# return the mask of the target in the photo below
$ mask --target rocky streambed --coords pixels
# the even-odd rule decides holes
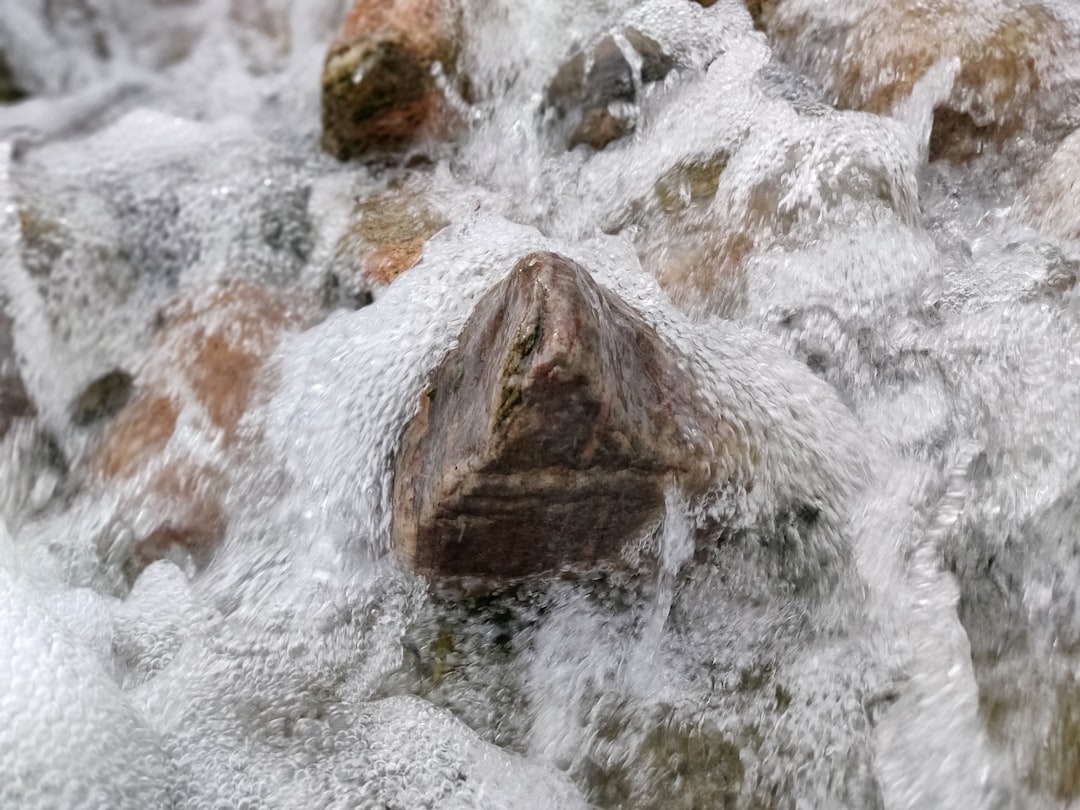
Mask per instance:
[[[1078,553],[1080,303],[1080,11],[1068,0],[554,2],[527,6],[490,0],[10,2],[0,20],[0,805],[33,808],[521,808],[1068,808],[1080,802],[1080,567]]]

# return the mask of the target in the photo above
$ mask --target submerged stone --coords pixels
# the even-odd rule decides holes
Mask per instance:
[[[5,53],[0,49],[0,104],[12,104],[23,100],[27,95],[25,89],[21,86],[9,64]]]
[[[36,411],[28,395],[16,361],[12,330],[13,322],[4,310],[3,303],[0,299],[0,439],[6,434],[16,419],[32,416]]]
[[[372,297],[372,293],[386,286],[419,261],[427,241],[449,223],[449,219],[416,188],[392,188],[375,194],[358,201],[346,228],[336,245],[330,284],[335,287],[339,298],[355,300]]]
[[[552,253],[534,253],[519,261],[510,274],[479,301],[457,344],[435,371],[417,413],[404,431],[396,464],[392,545],[417,573],[435,578],[473,577],[506,581],[547,572],[584,569],[618,559],[626,543],[654,526],[664,513],[665,490],[675,482],[691,490],[701,482],[702,449],[689,434],[702,421],[693,380],[650,325],[616,296],[598,286],[580,265]]]
[[[368,154],[401,152],[424,138],[445,134],[449,122],[448,109],[436,75],[454,76],[458,49],[454,15],[445,0],[396,0],[386,3],[375,0],[356,0],[348,14],[341,35],[329,50],[322,77],[322,103],[323,149],[343,160]]]
[[[576,53],[561,66],[547,89],[547,105],[552,111],[567,147],[571,149],[582,143],[600,150],[613,141],[633,131],[636,123],[636,107],[641,86],[662,80],[674,68],[674,61],[657,42],[636,29],[627,27],[619,35],[640,59],[640,68],[632,66],[624,49],[612,34],[606,35],[585,50]]]
[[[224,532],[226,521],[221,500],[225,462],[215,450],[232,448],[238,438],[238,424],[256,391],[258,370],[286,332],[303,324],[311,313],[272,289],[245,281],[234,281],[177,305],[165,321],[145,369],[135,381],[135,393],[110,424],[91,460],[91,474],[100,481],[118,483],[128,492],[119,514],[121,524],[130,522],[130,545],[111,552],[133,574],[177,547],[192,555],[196,562],[204,560]],[[183,442],[173,441],[177,432],[187,433]]]
[[[916,83],[939,61],[957,60],[958,73],[948,96],[935,107],[929,157],[959,161],[991,148],[999,148],[1019,133],[1044,137],[1071,114],[1065,71],[1080,51],[1076,35],[1047,7],[1034,4],[1015,5],[972,0],[933,0],[919,3],[866,0],[847,7],[838,16],[835,4],[821,0],[799,0],[777,4],[764,18],[770,38],[782,57],[821,83],[838,107],[887,114],[910,96]]]
[[[1080,239],[1080,130],[1077,130],[1064,140],[1033,178],[1026,190],[1026,196],[1020,208],[1025,219],[1035,227],[1063,238]]]

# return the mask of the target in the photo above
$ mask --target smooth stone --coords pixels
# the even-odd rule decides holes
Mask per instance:
[[[129,373],[121,369],[115,369],[90,382],[71,405],[72,421],[76,426],[84,427],[113,416],[121,410],[130,398],[133,388],[133,378]]]

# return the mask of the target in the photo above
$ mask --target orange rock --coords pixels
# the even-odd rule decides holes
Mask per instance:
[[[368,290],[373,287],[385,286],[419,261],[425,244],[436,233],[448,224],[448,220],[438,211],[428,205],[419,191],[406,189],[389,189],[357,202],[350,224],[338,243],[335,267],[339,283]]]
[[[1018,132],[1033,132],[1055,123],[1055,75],[1068,60],[1080,59],[1080,43],[1048,8],[1033,4],[1011,6],[989,0],[931,0],[898,2],[883,0],[865,4],[865,12],[847,15],[848,25],[838,25],[832,3],[778,3],[767,17],[768,33],[780,56],[817,79],[838,107],[887,114],[912,93],[913,87],[938,60],[958,59],[960,68],[949,99],[936,109],[929,157],[962,160],[989,146],[1000,147]]]
[[[456,71],[457,51],[456,15],[447,0],[356,0],[346,18],[343,31],[328,53],[322,79],[323,149],[343,160],[369,153],[399,152],[425,138],[444,137],[450,129],[449,109],[434,73],[439,70],[452,81]]]
[[[298,329],[312,320],[313,307],[289,302],[285,293],[245,281],[233,281],[179,305],[168,315],[145,371],[136,381],[137,393],[112,422],[91,460],[91,472],[99,480],[122,483],[131,494],[123,513],[156,515],[152,525],[138,527],[126,564],[138,570],[166,554],[173,545],[185,547],[199,562],[222,535],[226,524],[220,498],[225,479],[216,462],[190,457],[185,447],[170,447],[181,413],[190,407],[203,414],[206,439],[227,450],[237,442],[237,425],[251,401],[260,367],[287,331]]]

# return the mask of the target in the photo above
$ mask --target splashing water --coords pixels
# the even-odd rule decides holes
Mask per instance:
[[[1074,288],[1080,242],[1024,214],[1042,144],[1015,162],[993,153],[963,165],[926,161],[935,111],[961,85],[959,61],[941,58],[886,117],[832,108],[828,47],[782,65],[739,1],[720,0],[707,9],[683,0],[523,4],[489,0],[463,2],[460,64],[473,88],[460,141],[411,168],[340,164],[318,151],[318,74],[345,7],[338,1],[16,3],[0,18],[0,46],[32,97],[0,111],[0,299],[13,315],[20,370],[38,411],[0,438],[0,797],[3,807],[532,808],[1070,807],[1080,800],[1080,609],[1077,604],[1080,459],[1080,315]],[[688,504],[672,491],[655,532],[627,540],[626,554],[656,557],[656,569],[521,584],[488,597],[456,599],[405,572],[388,551],[395,449],[429,375],[453,344],[479,298],[523,256],[539,249],[568,255],[643,315],[699,382],[705,404],[754,444],[743,464],[755,485]],[[450,224],[425,244],[421,261],[359,309],[340,309],[284,338],[241,425],[244,451],[228,452],[195,403],[185,404],[163,458],[197,458],[225,469],[226,539],[205,568],[175,554],[130,578],[107,552],[124,547],[125,484],[92,482],[83,472],[100,433],[71,424],[70,403],[87,384],[110,370],[152,366],[161,310],[224,279],[250,279],[297,300],[321,295],[355,202],[405,185],[440,210]],[[572,50],[629,25],[649,34],[679,66],[663,80],[637,89],[634,133],[601,151],[558,149],[544,133],[544,88]],[[1065,3],[1040,6],[1076,36],[1080,15]],[[1073,92],[1064,74],[1046,92]],[[792,19],[812,3],[790,0]]]

